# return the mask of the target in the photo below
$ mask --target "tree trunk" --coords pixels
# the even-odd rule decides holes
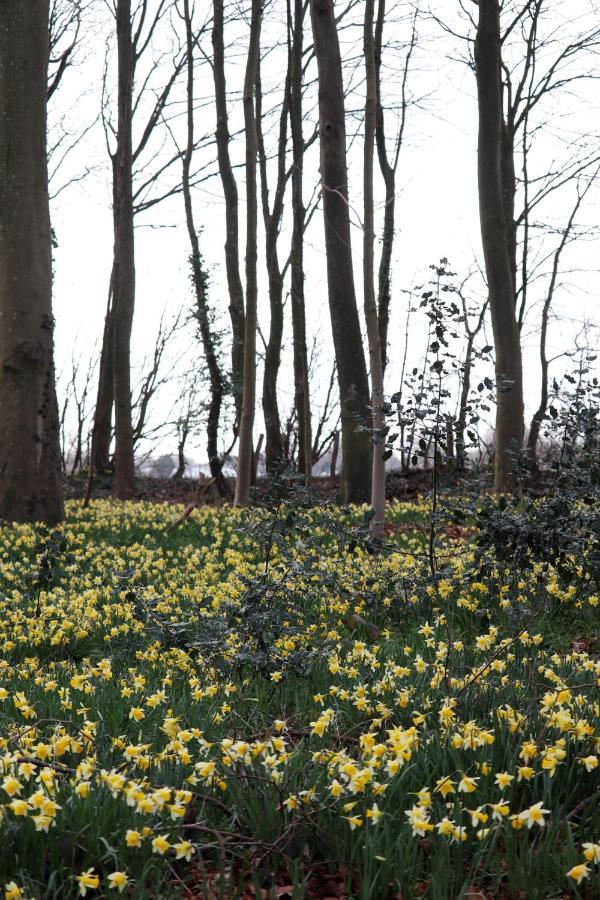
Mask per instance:
[[[253,448],[251,459],[251,487],[255,488],[257,484],[258,472],[260,461],[261,452],[264,440],[264,435],[261,433],[259,437],[255,448]]]
[[[377,77],[373,31],[374,0],[366,0],[364,19],[364,50],[366,74],[365,129],[363,190],[364,196],[363,245],[363,277],[365,318],[367,329],[371,378],[371,399],[373,438],[371,504],[375,514],[371,524],[371,534],[375,537],[382,537],[385,520],[385,472],[383,432],[386,423],[383,412],[384,394],[383,364],[374,278],[374,160],[377,105]]]
[[[207,289],[207,277],[204,270],[197,232],[194,220],[190,181],[190,174],[194,145],[194,66],[193,51],[194,45],[189,0],[184,0],[184,18],[186,33],[187,64],[186,101],[187,127],[187,141],[182,163],[182,190],[184,201],[186,223],[191,250],[190,261],[196,301],[197,317],[210,383],[210,399],[206,429],[207,439],[207,449],[210,471],[220,495],[226,498],[230,493],[222,471],[223,464],[218,451],[218,432],[224,393],[224,380],[217,352],[216,340],[211,328],[211,314],[208,306]],[[183,448],[187,434],[186,429],[180,444],[178,473],[182,466]],[[178,478],[183,477],[183,469]]]
[[[244,359],[244,299],[239,262],[238,190],[229,153],[229,135],[225,67],[223,0],[213,0],[213,29],[212,33],[213,55],[213,74],[215,91],[217,156],[225,203],[225,222],[226,226],[225,257],[226,273],[229,295],[229,309],[232,325],[232,387],[236,411],[236,432],[239,428],[241,412]]]
[[[265,232],[265,253],[268,281],[270,312],[269,338],[266,346],[263,379],[263,410],[266,437],[265,458],[267,474],[274,474],[281,470],[285,462],[284,447],[277,395],[277,383],[281,360],[281,351],[283,335],[283,278],[279,262],[277,244],[281,223],[286,182],[286,159],[289,82],[289,61],[280,116],[277,157],[278,172],[272,211],[270,207],[267,162],[261,121],[262,113],[262,89],[259,58],[257,68],[256,91],[256,120],[261,189],[261,201]]]
[[[282,430],[277,397],[277,382],[281,361],[281,350],[283,335],[283,283],[277,256],[276,244],[277,236],[270,228],[266,238],[267,263],[270,309],[270,321],[269,336],[265,353],[262,402],[265,427],[265,459],[267,474],[274,474],[280,470],[284,464]]]
[[[402,400],[405,388],[405,377],[408,349],[409,332],[411,312],[411,305],[410,301],[407,305],[404,334],[404,346],[398,393],[396,403],[397,408],[400,442],[400,462],[402,474],[406,474],[410,466],[410,460],[405,443],[406,431],[406,422],[402,404]]]
[[[311,15],[319,83],[319,119],[322,186],[329,303],[340,393],[342,444],[342,491],[344,502],[368,502],[370,497],[371,443],[368,430],[357,430],[370,424],[368,379],[355,294],[348,199],[344,95],[341,62],[333,0],[311,0]]]
[[[514,123],[505,121],[503,115],[501,145],[501,175],[506,235],[514,293],[514,301],[515,307],[517,300],[517,247],[515,213],[516,182],[514,156]]]
[[[529,459],[531,468],[534,473],[538,471],[537,448],[542,423],[546,415],[549,395],[549,362],[547,354],[547,337],[551,307],[559,275],[559,267],[562,254],[569,240],[577,214],[584,199],[600,172],[599,167],[581,191],[578,184],[576,200],[553,257],[553,263],[551,276],[542,310],[539,352],[540,356],[541,372],[540,400],[531,422],[527,445]]]
[[[385,199],[381,257],[378,272],[378,324],[382,361],[382,367],[384,374],[387,364],[387,344],[391,295],[391,266],[395,225],[395,167],[389,164],[386,145],[384,112],[381,100],[381,87],[380,80],[383,27],[385,19],[385,0],[379,0],[375,37],[376,119],[376,143],[379,165],[385,188]]]
[[[116,497],[124,500],[133,496],[135,472],[131,400],[130,365],[130,349],[135,297],[134,220],[132,174],[132,103],[135,60],[132,41],[131,0],[118,0],[116,10],[118,70],[118,111],[117,146],[113,160],[114,279],[112,316],[113,334],[113,359],[115,414],[115,476],[113,490]]]
[[[0,421],[0,519],[27,522],[40,520],[52,524],[64,519],[58,413],[53,352],[52,271],[46,142],[46,105],[48,54],[48,0],[25,3],[21,0],[3,0],[0,33]]]
[[[446,432],[446,459],[450,461],[455,461],[455,422],[453,414],[447,414],[445,418]]]
[[[523,392],[520,338],[515,311],[515,288],[513,276],[511,229],[506,219],[506,196],[502,174],[508,165],[502,154],[504,124],[502,102],[500,25],[498,0],[480,0],[475,55],[479,116],[478,159],[478,178],[481,233],[490,302],[496,358],[497,405],[496,410],[494,480],[497,491],[515,491],[518,479],[514,455],[520,450],[523,436]]]
[[[473,346],[474,336],[469,333],[467,337],[467,342],[464,362],[463,367],[461,388],[458,413],[455,427],[456,445],[456,452],[455,450],[457,468],[462,472],[466,467],[467,460],[465,434],[467,423],[468,400],[470,391],[471,375],[473,364]]]
[[[541,426],[546,414],[548,402],[549,366],[546,350],[546,346],[548,322],[548,312],[544,306],[542,318],[540,345],[541,380],[539,405],[532,418],[527,445],[530,465],[533,472],[538,472],[539,468],[538,464],[537,451]]]
[[[110,459],[110,447],[112,436],[112,414],[114,395],[113,362],[113,351],[112,304],[113,276],[112,271],[109,292],[109,300],[106,313],[100,359],[96,402],[92,435],[92,461],[94,472],[103,473],[109,469]]]
[[[246,213],[247,225],[246,248],[246,301],[244,335],[244,353],[243,386],[238,449],[238,467],[234,501],[236,506],[247,506],[250,502],[250,491],[252,476],[252,448],[256,393],[256,338],[257,316],[257,187],[256,168],[258,144],[254,100],[254,95],[260,46],[260,33],[262,21],[262,0],[252,0],[250,35],[243,94],[244,119],[246,146]]]
[[[337,462],[339,451],[339,431],[335,431],[333,438],[331,450],[330,469],[330,478],[333,479],[335,478],[337,470]]]
[[[288,32],[291,36],[290,55],[289,109],[292,144],[292,211],[293,223],[290,264],[291,268],[291,302],[293,341],[293,361],[295,405],[298,423],[298,469],[310,481],[312,470],[312,439],[308,355],[307,350],[304,287],[304,262],[303,258],[305,217],[303,198],[303,175],[304,145],[302,115],[303,34],[304,8],[303,0],[294,0],[293,28],[291,22],[291,0],[287,0]]]
[[[184,476],[186,467],[185,454],[185,445],[187,441],[188,433],[188,429],[184,427],[182,430],[180,438],[177,448],[178,461],[178,465],[176,470],[172,477],[173,481],[180,481]]]

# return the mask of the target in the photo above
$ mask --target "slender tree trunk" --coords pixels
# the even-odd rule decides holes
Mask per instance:
[[[385,196],[385,201],[381,256],[378,273],[378,307],[379,339],[382,356],[382,364],[384,372],[387,366],[387,349],[391,296],[391,266],[395,225],[395,172],[391,171],[384,174]]]
[[[409,299],[406,312],[403,355],[400,375],[399,388],[396,402],[399,420],[400,450],[401,473],[406,474],[410,466],[410,459],[405,445],[406,429],[406,422],[403,413],[402,400],[405,387],[405,377],[408,349],[409,332],[411,312],[411,304]]]
[[[577,215],[586,195],[600,173],[600,168],[598,168],[581,191],[577,186],[577,197],[553,257],[553,264],[551,276],[542,310],[541,326],[539,350],[541,369],[541,380],[539,405],[532,418],[527,445],[531,468],[534,473],[538,470],[537,447],[542,423],[546,415],[549,395],[549,361],[547,355],[547,337],[550,313],[558,278],[560,262],[564,250],[569,240]]]
[[[330,471],[330,478],[335,478],[337,470],[337,462],[339,451],[339,431],[335,431],[333,438],[331,450]]]
[[[184,476],[186,467],[185,454],[185,446],[189,432],[187,428],[183,427],[177,449],[178,459],[178,465],[173,477],[173,481],[180,481]],[[187,6],[187,0],[186,1]]]
[[[52,270],[46,146],[46,118],[49,0],[25,3],[21,0],[3,0],[0,27],[0,469],[0,518],[11,521],[56,523],[64,518],[58,412],[53,351]]]
[[[246,146],[246,205],[247,209],[246,262],[246,305],[245,314],[243,387],[238,450],[238,467],[235,492],[235,506],[249,506],[252,474],[252,449],[256,394],[256,338],[257,316],[257,187],[256,168],[258,148],[254,96],[260,45],[260,33],[262,21],[262,0],[252,0],[252,9],[249,44],[243,92],[244,119]]]
[[[387,347],[391,293],[391,266],[395,226],[395,167],[389,163],[386,145],[384,112],[381,100],[381,61],[383,30],[385,20],[386,0],[379,0],[375,36],[376,118],[376,145],[380,170],[384,181],[385,199],[381,257],[378,274],[378,323],[382,360],[382,366],[384,374],[387,364]]]
[[[102,474],[108,470],[110,462],[110,447],[112,436],[112,414],[114,395],[113,362],[112,294],[113,288],[113,275],[111,271],[109,297],[105,319],[99,367],[97,393],[92,434],[92,463],[94,471]]]
[[[467,459],[465,435],[467,424],[469,397],[471,386],[471,378],[474,362],[474,350],[475,340],[482,328],[484,323],[489,301],[488,299],[481,308],[474,328],[470,328],[468,310],[466,301],[461,289],[459,293],[462,304],[464,326],[466,337],[466,344],[464,361],[462,367],[462,376],[458,412],[454,428],[454,436],[456,467],[459,471],[465,471],[467,463]]]
[[[261,190],[261,202],[265,232],[265,253],[268,282],[270,310],[269,338],[266,346],[263,379],[263,412],[265,424],[265,458],[267,475],[280,471],[285,462],[282,430],[277,395],[277,383],[281,360],[281,351],[283,335],[283,279],[279,261],[277,244],[281,223],[286,182],[286,164],[289,76],[289,63],[286,78],[280,119],[277,156],[278,162],[278,172],[272,209],[270,208],[267,161],[261,122],[262,114],[262,88],[259,59],[257,67],[256,92],[256,116],[257,140]]]
[[[462,376],[461,392],[460,394],[458,414],[455,427],[456,445],[456,462],[458,470],[464,470],[466,466],[466,447],[465,434],[467,422],[467,416],[468,400],[470,389],[471,374],[473,365],[473,347],[474,335],[468,333]]]
[[[236,420],[235,429],[239,429],[241,412],[244,359],[244,298],[239,263],[238,191],[229,152],[229,136],[225,67],[223,0],[213,0],[213,29],[212,33],[213,53],[213,71],[217,125],[216,130],[217,156],[225,203],[225,222],[226,226],[225,257],[226,273],[229,295],[229,309],[232,325],[232,387],[236,411]]]
[[[251,464],[251,487],[255,488],[257,484],[258,471],[261,453],[264,440],[264,435],[261,433],[258,438],[257,445],[252,449]]]
[[[549,366],[546,349],[548,322],[548,310],[545,304],[543,309],[540,342],[541,383],[539,404],[532,418],[528,438],[527,446],[531,468],[534,473],[538,471],[537,447],[542,423],[546,414],[548,402]]]
[[[365,4],[363,41],[366,73],[365,129],[363,190],[364,198],[363,247],[363,278],[365,318],[367,329],[371,378],[371,401],[374,442],[372,458],[371,504],[375,514],[371,524],[371,532],[374,537],[382,537],[385,520],[385,463],[383,457],[383,430],[385,426],[385,418],[383,414],[384,392],[383,364],[374,278],[374,160],[377,105],[377,76],[373,30],[374,0],[366,0]]]
[[[515,310],[515,290],[509,225],[506,220],[505,193],[502,174],[507,164],[502,158],[503,126],[499,0],[480,0],[475,55],[479,116],[478,161],[479,200],[482,241],[490,302],[496,358],[497,403],[496,410],[494,480],[497,491],[514,491],[518,480],[514,455],[520,450],[523,437],[523,389],[520,339]]]
[[[368,379],[355,294],[348,199],[344,95],[341,61],[333,0],[310,0],[315,52],[318,66],[321,169],[329,302],[340,395],[342,439],[342,481],[344,502],[368,502],[370,497],[371,443],[368,430],[361,430],[371,421]]]
[[[133,496],[135,471],[131,400],[130,365],[130,350],[135,298],[134,220],[132,173],[132,104],[135,61],[132,38],[131,0],[117,0],[116,12],[118,71],[118,110],[117,145],[113,161],[114,209],[114,279],[112,316],[113,338],[113,360],[115,411],[115,476],[113,490],[116,497],[124,500]]]
[[[193,51],[194,45],[189,0],[184,0],[184,18],[186,34],[187,59],[186,104],[187,126],[187,141],[182,163],[182,190],[184,202],[186,223],[191,250],[190,261],[196,301],[197,317],[210,383],[210,400],[206,427],[208,460],[211,474],[220,495],[226,498],[230,493],[222,471],[223,464],[218,451],[218,435],[220,418],[224,394],[224,379],[219,361],[215,337],[211,328],[211,314],[208,306],[207,289],[207,278],[204,269],[194,217],[191,193],[190,176],[194,145],[194,64]],[[181,468],[183,456],[183,447],[187,438],[187,430],[185,430],[180,444],[178,473]],[[178,477],[183,477],[183,469]]]
[[[455,461],[455,427],[456,423],[452,414],[447,414],[445,418],[446,430],[446,458],[451,461]]]
[[[292,142],[292,209],[293,223],[291,253],[291,303],[293,338],[293,361],[295,405],[298,423],[298,456],[299,470],[310,481],[312,470],[312,438],[308,357],[306,337],[306,323],[304,289],[304,263],[303,259],[305,216],[303,197],[303,178],[304,144],[302,118],[303,29],[304,15],[304,0],[294,0],[293,28],[291,21],[291,0],[287,1],[288,22],[288,34],[291,34],[290,55],[289,109]]]
[[[377,105],[375,138],[379,165],[385,188],[385,199],[381,257],[378,274],[378,296],[377,305],[383,370],[384,374],[387,366],[387,349],[391,296],[391,279],[392,257],[395,234],[396,175],[404,134],[408,104],[407,88],[410,65],[417,38],[416,26],[419,13],[419,4],[414,7],[411,36],[405,58],[401,84],[400,121],[393,154],[388,156],[386,138],[384,109],[381,100],[381,69],[383,38],[386,10],[386,0],[379,0],[374,34]]]
[[[272,474],[280,470],[284,462],[282,431],[277,395],[277,382],[281,361],[281,350],[283,335],[283,284],[277,256],[276,243],[277,237],[270,228],[266,237],[267,253],[267,262],[270,308],[270,321],[269,336],[265,353],[262,400],[265,425],[265,458],[267,474]]]

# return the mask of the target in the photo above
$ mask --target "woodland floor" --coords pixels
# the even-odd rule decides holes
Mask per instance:
[[[181,518],[195,486],[141,482],[138,503],[95,499],[88,510],[71,499],[66,523],[58,529],[17,525],[0,529],[0,841],[0,881],[7,899],[73,900],[77,897],[191,898],[353,898],[357,900],[598,898],[600,894],[600,741],[598,592],[583,565],[570,577],[536,565],[515,571],[490,559],[475,563],[472,528],[445,529],[436,536],[436,578],[430,577],[427,501],[392,501],[384,545],[376,554],[365,539],[364,511],[287,502],[250,511],[206,505]]]

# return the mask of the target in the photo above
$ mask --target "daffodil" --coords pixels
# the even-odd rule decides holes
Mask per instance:
[[[128,829],[126,833],[125,840],[126,845],[133,848],[141,846],[143,839],[142,835],[139,831],[132,829]]]
[[[78,883],[80,896],[86,896],[88,889],[94,890],[98,888],[100,881],[99,876],[95,873],[93,868],[89,868],[87,871],[75,876]]]
[[[159,835],[154,838],[151,843],[152,848],[152,852],[156,854],[163,855],[169,850],[171,846],[168,840],[168,837],[164,835]]]
[[[577,884],[580,884],[582,880],[588,877],[590,871],[588,865],[584,862],[573,867],[566,873],[568,877],[576,881]]]
[[[542,808],[543,801],[539,801],[520,814],[525,817],[527,823],[527,827],[530,828],[534,825],[542,827],[545,825],[545,820],[544,816],[550,814],[549,810]]]
[[[195,848],[193,844],[186,840],[185,840],[172,844],[172,849],[175,850],[177,860],[178,859],[184,859],[189,862],[195,852]]]
[[[128,883],[128,878],[126,873],[121,871],[116,871],[109,874],[108,877],[109,887],[122,893]]]

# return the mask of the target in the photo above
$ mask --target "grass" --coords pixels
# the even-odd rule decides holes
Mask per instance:
[[[204,508],[174,529],[180,508],[98,501],[86,512],[73,503],[60,534],[24,525],[0,530],[0,838],[0,880],[7,898],[125,897],[348,896],[360,898],[588,897],[600,896],[599,665],[591,643],[571,643],[582,635],[598,636],[598,598],[583,570],[572,590],[553,572],[495,570],[484,579],[475,575],[469,543],[443,535],[438,547],[439,578],[427,579],[423,504],[395,504],[384,553],[370,554],[360,538],[361,511],[281,510],[277,518],[270,512]]]

